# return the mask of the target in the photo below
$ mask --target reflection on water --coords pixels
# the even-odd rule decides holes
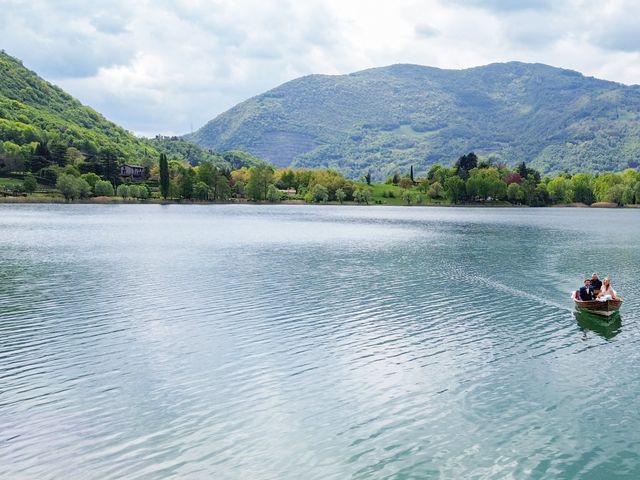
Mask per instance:
[[[135,479],[248,478],[252,479],[493,478],[576,479],[640,478],[640,369],[618,367],[640,364],[637,283],[640,250],[631,239],[640,238],[639,210],[418,208],[279,206],[0,205],[0,479]],[[606,326],[574,313],[569,294],[593,271],[612,277],[614,288],[625,297],[623,317]]]
[[[588,331],[594,332],[604,338],[610,340],[621,332],[622,322],[622,318],[619,311],[612,314],[611,316],[607,317],[583,311],[575,311],[574,314],[577,322],[582,331],[585,333],[585,338]]]

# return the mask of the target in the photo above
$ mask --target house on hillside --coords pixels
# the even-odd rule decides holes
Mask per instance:
[[[144,180],[145,176],[144,168],[143,166],[135,165],[123,164],[120,168],[120,177],[128,177],[135,180]]]

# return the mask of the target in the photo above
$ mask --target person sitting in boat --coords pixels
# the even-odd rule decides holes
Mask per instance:
[[[594,291],[594,293],[597,297],[602,286],[602,283],[598,277],[598,274],[594,272],[592,275],[591,280],[591,285]]]
[[[591,280],[589,279],[585,279],[584,284],[584,286],[580,288],[579,293],[579,299],[582,301],[589,301],[594,299],[595,297],[593,289],[591,284]]]
[[[615,290],[611,286],[609,278],[605,277],[602,282],[602,287],[598,295],[597,294],[597,298],[601,300],[605,300],[609,299],[616,300],[617,298],[617,294]]]
[[[571,295],[571,299],[575,301],[579,301],[580,299],[580,289],[581,287],[577,288],[579,289],[573,291]]]

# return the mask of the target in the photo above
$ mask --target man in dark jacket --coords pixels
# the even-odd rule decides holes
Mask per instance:
[[[602,283],[598,277],[598,273],[593,273],[591,279],[591,286],[594,291],[594,295],[595,294],[599,293],[600,289],[601,289]]]
[[[584,282],[584,286],[580,288],[579,294],[580,296],[580,300],[585,301],[593,300],[594,296],[593,289],[591,285],[591,281],[587,278]]]

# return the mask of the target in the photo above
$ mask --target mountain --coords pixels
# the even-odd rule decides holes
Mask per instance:
[[[81,103],[58,87],[42,79],[35,73],[24,67],[20,61],[0,50],[0,146],[6,150],[35,142],[46,144],[53,150],[53,144],[68,147],[73,146],[89,156],[108,151],[124,161],[138,162],[157,158],[159,152],[145,140],[139,138],[105,118],[99,113]]]
[[[120,163],[132,163],[150,165],[156,162],[160,153],[164,153],[171,159],[183,160],[193,165],[208,161],[221,168],[239,168],[264,162],[246,153],[234,149],[220,154],[204,149],[193,143],[178,137],[157,136],[151,139],[138,137],[105,118],[99,113],[81,103],[58,87],[46,81],[27,68],[17,59],[0,50],[0,171],[16,168],[15,163],[7,164],[3,162],[8,158],[21,158],[25,160],[45,153],[50,162],[63,162],[68,148],[73,147],[92,160],[84,167],[90,170],[105,173],[95,166],[106,159],[115,160]],[[32,162],[31,168],[35,170],[48,164]],[[37,143],[42,146],[34,153]]]
[[[449,165],[459,156],[470,151],[512,165],[524,161],[545,172],[606,171],[636,167],[640,158],[640,85],[629,86],[584,76],[577,72],[545,65],[508,62],[461,70],[448,70],[404,64],[366,70],[347,75],[310,75],[289,82],[239,104],[208,123],[198,131],[185,137],[203,147],[217,150],[242,149],[280,166],[335,167],[353,178],[369,171],[378,179],[398,170],[404,173],[414,164],[417,172],[423,172],[435,163]]]

